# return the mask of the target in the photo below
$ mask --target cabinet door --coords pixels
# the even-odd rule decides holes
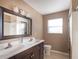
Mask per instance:
[[[39,59],[40,58],[39,51],[40,53],[39,49],[40,49],[38,44],[37,46],[35,46],[33,50],[34,54],[34,59]]]
[[[34,57],[35,55],[34,59],[43,59],[44,57],[44,43],[40,43],[39,45],[35,46],[33,51],[34,53]]]
[[[40,55],[39,59],[44,59],[44,43],[42,43],[38,46],[40,47],[39,51],[39,55]]]
[[[13,57],[9,58],[10,59],[15,59],[14,55]]]
[[[34,55],[33,52],[30,53],[22,56],[21,59],[34,59]]]

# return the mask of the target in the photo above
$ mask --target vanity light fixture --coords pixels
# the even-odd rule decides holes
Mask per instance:
[[[15,12],[19,13],[19,8],[18,7],[14,7],[13,10]]]

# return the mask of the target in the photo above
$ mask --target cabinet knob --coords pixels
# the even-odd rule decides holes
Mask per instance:
[[[34,56],[34,54],[32,54],[31,57],[32,59]]]

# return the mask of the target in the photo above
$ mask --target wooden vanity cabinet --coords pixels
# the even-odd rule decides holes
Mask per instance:
[[[43,51],[44,49],[44,45],[43,47],[44,43],[41,43],[31,48],[20,53],[8,59],[43,59],[44,55]]]

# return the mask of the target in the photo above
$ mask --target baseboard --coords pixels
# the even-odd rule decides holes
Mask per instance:
[[[52,52],[65,55],[69,56],[69,54],[64,52],[53,50],[50,51]]]

